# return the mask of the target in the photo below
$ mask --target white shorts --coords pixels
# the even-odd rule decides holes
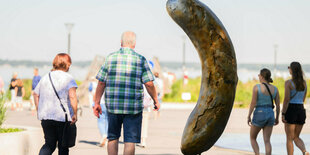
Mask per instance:
[[[15,100],[17,104],[18,103],[22,103],[22,97],[18,96],[17,96]]]

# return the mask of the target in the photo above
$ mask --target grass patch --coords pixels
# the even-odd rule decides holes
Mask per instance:
[[[15,128],[0,128],[0,133],[9,133],[16,132],[25,131],[23,129]]]
[[[197,102],[199,95],[201,78],[199,76],[198,78],[190,79],[189,80],[188,84],[185,86],[183,86],[183,80],[180,79],[175,82],[172,86],[171,89],[171,93],[169,94],[165,94],[164,98],[163,99],[164,102],[185,102],[185,101],[182,100],[181,96],[183,92],[190,92],[191,94],[191,100],[186,102],[189,102]]]
[[[172,86],[170,94],[165,94],[164,98],[163,99],[164,102],[171,102],[184,103],[184,102],[181,97],[182,92],[190,92],[192,97],[190,101],[187,102],[197,102],[199,95],[201,78],[199,77],[200,78],[189,79],[189,81],[188,85],[184,86],[183,85],[183,81],[180,79],[175,82]],[[239,81],[237,85],[234,107],[247,108],[250,104],[251,103],[253,87],[260,82],[257,80],[251,80],[253,81],[243,82]],[[287,79],[280,78],[276,78],[272,84],[275,85],[278,89],[280,97],[280,103],[283,103],[284,98],[285,84],[285,80]],[[309,88],[310,86],[310,80],[307,80],[307,84]],[[307,98],[309,98],[310,96],[310,91],[308,91],[307,94]]]
[[[23,131],[23,129],[13,128],[1,128],[2,125],[5,120],[6,116],[6,111],[7,109],[4,104],[5,104],[7,94],[0,94],[0,133],[5,133],[18,132]]]
[[[5,104],[5,96],[7,95],[3,94],[0,94],[0,128],[5,120],[6,114],[6,110],[7,110],[4,104]]]

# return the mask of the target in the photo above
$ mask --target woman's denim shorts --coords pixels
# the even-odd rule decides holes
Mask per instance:
[[[252,124],[255,126],[263,128],[263,127],[268,126],[273,126],[275,122],[275,118],[273,109],[271,108],[273,107],[256,107],[252,120]]]

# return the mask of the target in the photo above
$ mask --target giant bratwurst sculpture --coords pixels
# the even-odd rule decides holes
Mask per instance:
[[[185,32],[189,37],[198,52],[202,66],[202,78],[199,98],[196,106],[188,118],[183,134],[181,147],[182,153],[191,155],[199,154],[211,148],[221,135],[224,130],[230,115],[234,101],[236,87],[238,79],[237,74],[237,64],[233,46],[228,34],[221,22],[209,8],[198,0],[168,0],[167,5],[167,9],[169,14],[174,20]]]

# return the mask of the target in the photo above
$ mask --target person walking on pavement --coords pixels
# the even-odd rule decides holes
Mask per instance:
[[[161,106],[162,102],[164,95],[164,84],[163,80],[159,78],[159,73],[157,72],[154,73],[155,79],[155,86],[158,98],[159,103]],[[155,118],[155,121],[158,117],[159,119],[161,109],[157,109],[159,110],[155,112],[154,120]]]
[[[2,77],[0,75],[0,95],[3,95],[5,91],[4,90],[4,83]]]
[[[294,143],[300,150],[304,155],[309,155],[309,151],[308,153],[305,146],[303,140],[299,137],[306,119],[306,111],[304,107],[304,102],[306,97],[307,91],[307,84],[304,78],[304,74],[301,66],[299,62],[292,62],[288,68],[290,74],[292,75],[292,79],[285,81],[285,95],[283,104],[282,115],[282,121],[285,125],[286,138],[287,154],[292,155],[294,154]]]
[[[271,84],[273,81],[271,77],[271,73],[269,69],[265,68],[261,70],[259,76],[258,74],[260,84],[255,85],[253,89],[252,99],[248,115],[248,120],[247,122],[250,127],[250,141],[255,155],[259,155],[259,146],[256,140],[258,135],[261,130],[263,130],[263,135],[265,146],[265,151],[266,155],[272,155],[272,148],[270,140],[271,134],[272,134],[273,126],[279,123],[280,102],[278,88]],[[274,105],[275,100],[276,115],[273,110]],[[252,114],[254,110],[253,118],[251,119]]]
[[[15,99],[16,98],[15,89],[17,77],[18,75],[16,71],[15,73],[14,71],[13,76],[11,80],[9,89],[11,93],[11,110],[15,110],[16,103],[14,102],[16,102]]]
[[[38,70],[39,72],[38,68],[34,68],[34,76],[32,80],[32,89],[30,98],[30,102],[31,104],[30,109],[32,112],[33,115],[34,113],[35,108],[33,95],[34,91],[35,88],[41,79],[41,75],[40,77]]]
[[[144,85],[143,89],[144,87],[144,98],[143,103],[144,107],[143,112],[142,124],[141,139],[141,143],[137,145],[140,146],[144,148],[146,147],[146,140],[148,136],[148,126],[149,114],[151,111],[152,106],[153,104],[153,100],[152,98],[148,93]]]
[[[104,147],[107,142],[108,123],[108,116],[107,111],[104,100],[104,94],[100,102],[102,112],[97,119],[97,123],[98,127],[101,137],[99,144],[99,147]],[[97,87],[98,79],[97,81],[95,77],[93,77],[89,85],[89,94],[90,102],[92,103],[91,106],[93,108],[95,104],[95,92]]]
[[[101,141],[100,139],[99,147],[104,147],[106,145],[107,141],[108,125],[108,114],[104,99],[104,97],[102,97],[100,103],[101,108],[102,112],[97,119],[98,128],[101,136]]]
[[[16,96],[15,97],[17,109],[17,111],[23,111],[23,98],[25,95],[25,89],[23,85],[23,81],[21,79],[17,79],[16,81],[15,92]]]
[[[73,78],[68,72],[71,65],[71,59],[69,55],[64,53],[59,53],[61,54],[57,54],[53,61],[53,67],[52,71],[42,77],[42,78],[36,87],[34,91],[34,99],[37,111],[37,116],[40,121],[41,119],[41,125],[43,129],[45,143],[40,150],[39,155],[52,155],[56,148],[56,144],[58,144],[58,155],[69,155],[69,148],[63,145],[63,140],[64,128],[67,121],[71,122],[72,126],[77,120],[77,98],[76,94],[77,84]]]
[[[109,125],[108,130],[108,155],[118,155],[118,144],[121,131],[121,127],[123,124],[124,141],[125,145],[124,150],[124,155],[133,155],[135,152],[135,143],[140,143],[141,137],[142,112],[143,110],[143,83],[154,102],[154,109],[156,110],[160,108],[157,97],[157,95],[153,81],[155,80],[153,75],[148,65],[146,58],[134,51],[136,43],[136,36],[134,32],[127,31],[122,34],[120,50],[107,56],[106,60],[100,70],[96,77],[99,81],[96,91],[95,99],[94,114],[98,117],[102,112],[100,102],[102,95],[105,91],[105,102],[108,112],[108,121]]]

